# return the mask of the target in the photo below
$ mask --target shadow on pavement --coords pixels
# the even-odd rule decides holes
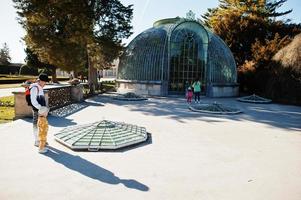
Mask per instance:
[[[210,103],[217,102],[231,107],[240,109],[243,113],[235,115],[220,115],[199,113],[190,111],[188,107],[189,107],[184,98],[176,97],[171,97],[149,98],[149,100],[139,102],[121,101],[113,100],[107,97],[99,96],[99,97],[104,104],[108,103],[126,107],[133,111],[144,113],[145,115],[162,116],[166,116],[181,123],[185,123],[189,120],[194,119],[199,119],[206,122],[211,123],[211,122],[215,123],[224,121],[224,119],[239,121],[247,120],[270,125],[276,127],[294,130],[301,130],[301,107],[288,105],[274,104],[259,104],[243,103],[238,101],[234,98],[213,98],[201,97],[201,103]]]
[[[49,116],[48,119],[49,126],[50,125],[54,127],[65,127],[75,125],[76,125],[78,124],[71,119],[68,119],[64,117],[61,117]]]
[[[120,183],[124,185],[125,187],[138,190],[143,191],[145,192],[149,190],[148,186],[145,185],[135,180],[131,179],[120,179],[119,177],[115,176],[112,172],[101,167],[87,160],[82,158],[79,156],[75,156],[52,147],[49,147],[49,151],[45,154],[44,155],[52,159],[58,163],[63,165],[67,168],[75,171],[83,175],[88,177],[108,184],[112,184],[115,185]]]

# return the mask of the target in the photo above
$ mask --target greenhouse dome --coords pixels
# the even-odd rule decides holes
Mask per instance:
[[[177,17],[173,18],[163,19],[155,22],[153,27],[141,33],[131,41],[120,58],[118,69],[117,80],[118,92],[122,93],[129,92],[133,92],[144,95],[157,95],[162,96],[174,94],[183,94],[185,91],[185,84],[191,83],[197,79],[201,81],[203,87],[202,91],[203,95],[214,97],[235,96],[238,94],[238,90],[236,66],[234,58],[230,50],[224,42],[207,28],[195,20]]]

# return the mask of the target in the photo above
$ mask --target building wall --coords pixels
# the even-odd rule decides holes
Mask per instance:
[[[113,68],[106,70],[101,70],[101,73],[100,71],[102,78],[116,78],[117,76],[117,67],[113,67]]]
[[[208,85],[207,88],[206,96],[211,97],[231,97],[238,96],[239,92],[239,85],[237,84],[210,84],[212,85]]]
[[[146,83],[140,82],[122,81],[118,80],[117,83],[117,92],[122,93],[133,92],[139,95],[162,96],[164,92],[163,91],[161,83]]]

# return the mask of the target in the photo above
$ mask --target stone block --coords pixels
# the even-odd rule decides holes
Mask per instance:
[[[71,97],[72,101],[76,102],[80,102],[83,101],[83,87],[82,85],[78,85],[76,86],[72,86],[71,91]]]
[[[15,106],[14,105],[15,113],[15,119],[17,119],[27,117],[32,117],[32,110],[31,106],[28,106],[25,97],[25,92],[13,92],[14,96]],[[48,105],[48,93],[47,91],[43,92],[45,93],[46,104]]]

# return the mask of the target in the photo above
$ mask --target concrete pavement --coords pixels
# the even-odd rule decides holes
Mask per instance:
[[[52,150],[46,155],[37,154],[37,148],[33,146],[30,120],[18,120],[11,123],[0,125],[1,146],[0,157],[0,199],[16,200],[21,199],[41,199],[46,200],[59,199],[111,199],[152,200],[156,199],[173,200],[284,200],[301,200],[301,107],[272,104],[251,104],[238,102],[231,98],[217,99],[201,99],[207,102],[216,101],[227,104],[233,105],[243,110],[244,114],[227,116],[215,116],[192,112],[188,110],[184,99],[176,98],[152,98],[147,101],[135,102],[124,102],[116,101],[104,96],[99,96],[84,102],[85,108],[73,114],[63,118],[50,116],[49,142]],[[76,152],[54,141],[53,135],[64,127],[74,125],[94,122],[103,119],[131,123],[146,127],[151,136],[151,140],[144,144],[114,152],[110,151],[92,152]]]

